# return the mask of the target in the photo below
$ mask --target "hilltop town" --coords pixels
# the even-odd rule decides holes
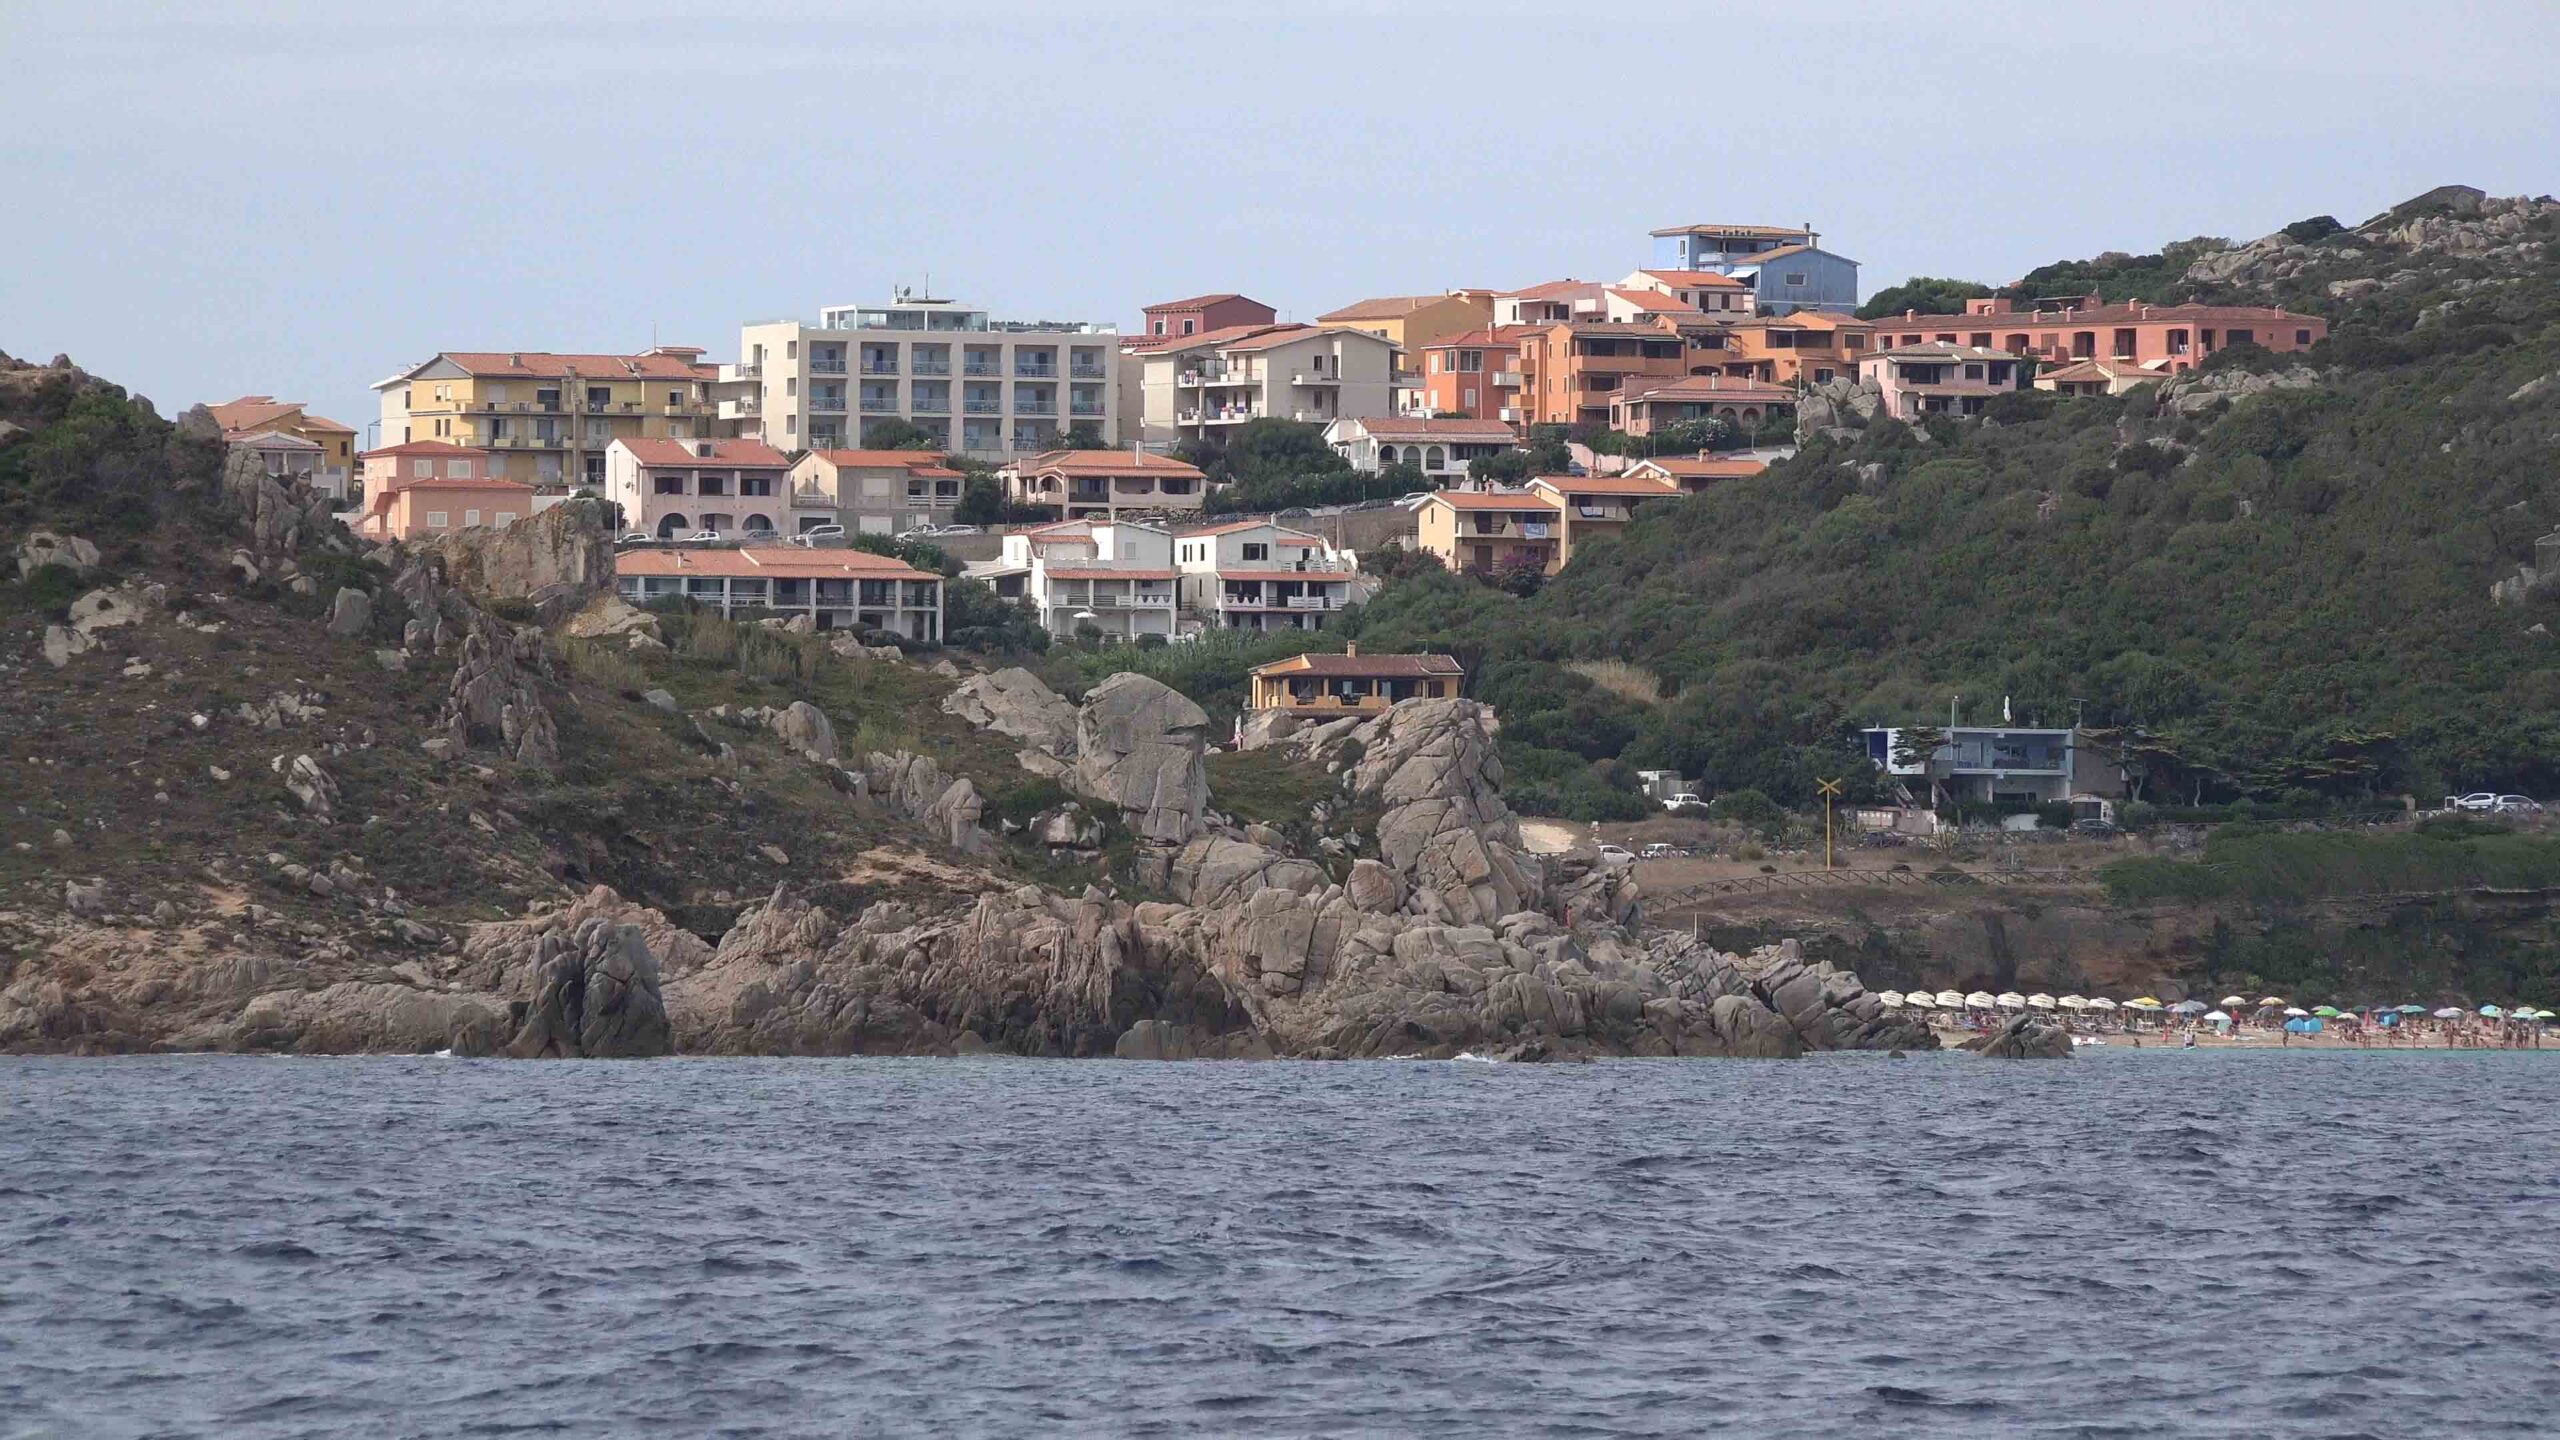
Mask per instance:
[[[1586,1053],[1770,1053],[1907,1042],[1860,981],[2008,989],[2427,963],[2447,986],[2514,959],[2550,916],[2532,905],[2404,954],[2411,916],[2370,898],[2560,884],[2532,795],[2549,793],[2560,509],[2547,472],[2557,205],[2448,187],[2352,227],[2321,216],[2267,236],[2060,262],[2002,286],[1919,278],[1868,294],[1855,263],[1810,227],[1698,224],[1656,230],[1601,279],[1354,299],[1301,324],[1238,292],[1144,304],[1135,326],[1004,317],[918,293],[742,327],[732,360],[699,348],[450,350],[388,369],[363,429],[255,391],[168,417],[66,361],[0,370],[0,538],[9,557],[6,734],[28,766],[0,877],[0,1044],[20,1048],[441,1048],[594,1054],[670,1049],[1385,1054],[1536,1043]],[[2350,891],[2304,894],[2267,821],[2389,826]],[[2449,807],[2481,831],[2414,828]]]

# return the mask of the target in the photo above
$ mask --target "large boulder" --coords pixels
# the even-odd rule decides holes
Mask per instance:
[[[1360,730],[1364,753],[1348,777],[1353,796],[1380,808],[1375,831],[1381,858],[1409,884],[1408,909],[1459,924],[1486,924],[1514,912],[1546,908],[1550,901],[1544,869],[1522,847],[1518,823],[1501,794],[1502,768],[1481,707],[1463,698],[1403,702]]]
[[[87,540],[39,528],[29,533],[18,549],[16,559],[18,577],[23,580],[45,565],[59,565],[83,576],[98,565],[100,556],[96,546]]]
[[[446,577],[480,602],[529,601],[546,621],[580,610],[596,592],[612,587],[615,573],[612,541],[601,507],[591,501],[570,500],[503,528],[473,527],[413,543],[414,549],[441,562]]]
[[[943,711],[1022,743],[1019,761],[1034,773],[1053,776],[1064,773],[1077,748],[1077,709],[1032,673],[1016,666],[963,680],[944,700]]]
[[[662,998],[660,965],[640,928],[593,916],[573,930],[555,929],[541,937],[534,962],[533,991],[524,1019],[506,1050],[518,1058],[645,1058],[671,1053],[671,1030]]]
[[[354,638],[364,635],[370,628],[372,616],[371,597],[362,589],[349,585],[339,589],[333,598],[327,629],[331,635],[341,638]]]
[[[2069,1032],[2060,1024],[2031,1013],[2015,1016],[1981,1042],[1976,1053],[1984,1059],[2070,1059],[2074,1050]]]
[[[1121,807],[1140,839],[1157,844],[1179,844],[1199,828],[1208,797],[1205,763],[1207,715],[1199,706],[1156,679],[1125,671],[1092,688],[1077,714],[1075,762],[1065,781],[1076,792]]]
[[[772,713],[768,723],[775,736],[788,748],[813,762],[832,763],[837,757],[836,737],[830,719],[817,707],[806,700],[795,700],[790,705]]]

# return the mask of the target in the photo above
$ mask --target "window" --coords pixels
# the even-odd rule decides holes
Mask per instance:
[[[1965,378],[1969,380],[1982,380],[1984,376],[1984,366],[1977,364],[1969,364],[1964,367]]]
[[[512,512],[498,511],[493,513],[491,519],[494,527],[502,529],[511,524],[518,517]]]
[[[1381,445],[1379,452],[1379,461],[1382,466],[1389,466],[1397,463],[1397,448],[1392,445]]]
[[[414,461],[412,473],[415,478],[433,478],[434,462],[429,459],[419,459]]]
[[[2312,344],[2312,332],[2307,329],[2298,329],[2295,333],[2295,343],[2299,346],[2308,346]]]
[[[740,496],[769,497],[773,492],[773,482],[770,476],[748,476],[740,478],[739,491]]]
[[[466,527],[475,527],[481,524],[482,511],[475,509],[465,509],[464,514],[464,523]]]
[[[456,458],[448,460],[446,468],[447,478],[469,478],[470,468],[468,460]],[[431,466],[432,461],[426,463]]]
[[[1261,543],[1246,543],[1241,546],[1242,558],[1247,562],[1268,560],[1269,545]]]
[[[798,356],[798,343],[796,339],[786,342],[786,358],[795,360]]]
[[[1189,335],[1195,332],[1195,321],[1188,319],[1184,319],[1181,334]]]
[[[427,528],[436,529],[448,528],[449,512],[443,511],[426,511],[425,522]]]
[[[1437,471],[1446,467],[1446,453],[1443,447],[1434,444],[1426,450],[1424,465],[1425,470]]]
[[[797,388],[797,377],[788,377],[785,383],[785,392],[787,397],[796,397],[798,393]]]
[[[1825,367],[1816,367],[1814,374],[1814,381],[1818,384],[1828,384],[1835,378],[1835,373],[1832,369]]]
[[[685,491],[682,475],[661,474],[653,476],[653,493],[659,495],[683,495]]]
[[[1790,287],[1802,287],[1807,284],[1809,278],[1807,272],[1787,272],[1783,278],[1783,283]]]
[[[1152,333],[1160,336],[1165,334],[1165,322],[1159,317],[1152,322]]]
[[[672,389],[667,392],[667,404],[672,407],[680,405],[685,397],[681,389]]]
[[[2254,343],[2254,331],[2245,329],[2234,329],[2226,332],[2226,346],[2248,345]]]

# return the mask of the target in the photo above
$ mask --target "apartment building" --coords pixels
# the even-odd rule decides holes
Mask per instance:
[[[494,474],[548,490],[604,483],[606,452],[616,439],[714,437],[735,429],[721,418],[712,393],[720,368],[703,362],[699,347],[664,346],[636,354],[536,352],[445,352],[374,385],[381,403],[380,437],[386,445],[432,440],[488,451]]]
[[[1738,278],[1711,271],[1694,271],[1639,269],[1618,282],[1617,289],[1659,293],[1718,321],[1742,318],[1755,313],[1755,297],[1751,286]]]
[[[2004,296],[1969,299],[1965,315],[1922,315],[1914,312],[1875,321],[1877,346],[1938,343],[1992,349],[2057,365],[2072,360],[2107,359],[2174,375],[2221,349],[2250,344],[2281,353],[2308,349],[2327,337],[2327,321],[2273,307],[2202,305],[2155,305],[2134,301],[2111,305],[2095,295],[2021,302]]]
[[[966,575],[988,582],[1000,597],[1027,603],[1047,632],[1058,639],[1098,638],[1107,642],[1131,642],[1146,634],[1170,638],[1175,634],[1178,597],[1172,538],[1166,530],[1142,524],[1071,520],[1003,536],[1000,558],[967,566]]]
[[[1047,507],[1066,520],[1118,521],[1125,515],[1178,517],[1199,512],[1205,502],[1206,476],[1197,466],[1143,450],[1124,451],[1054,451],[1023,458],[998,471],[997,478],[1012,503]]]
[[[1315,719],[1377,714],[1405,700],[1458,697],[1466,673],[1451,655],[1428,653],[1362,655],[1355,641],[1341,654],[1306,654],[1264,664],[1250,670],[1251,709],[1280,710]]]
[[[1398,348],[1393,378],[1396,391],[1391,413],[1405,413],[1420,408],[1423,385],[1419,356],[1423,348],[1451,335],[1484,327],[1491,321],[1491,293],[1476,289],[1429,295],[1375,297],[1317,316],[1318,325],[1359,330],[1389,341]]]
[[[851,533],[894,535],[925,526],[952,523],[963,495],[966,475],[944,463],[944,456],[930,452],[902,450],[813,450],[801,456],[788,471],[795,533],[820,524],[841,524]]]
[[[1633,382],[1678,380],[1691,373],[1691,341],[1675,330],[1649,322],[1572,321],[1531,327],[1520,340],[1521,406],[1524,424],[1608,424],[1615,394]]]
[[[2159,369],[2145,368],[2132,360],[2094,357],[2063,362],[2052,368],[2039,369],[2032,378],[2034,388],[2064,395],[2082,397],[2121,394],[2139,384],[2160,382],[2169,374],[2166,361],[2157,362]]]
[[[1623,474],[1606,476],[1545,476],[1530,480],[1524,489],[1551,502],[1556,517],[1555,550],[1549,573],[1555,573],[1571,563],[1579,547],[1598,539],[1612,538],[1622,533],[1638,506],[1648,501],[1680,495],[1680,487],[1666,480]]]
[[[1749,286],[1757,312],[1780,314],[1806,309],[1848,313],[1858,306],[1858,262],[1819,247],[1819,234],[1810,227],[1778,227],[1708,223],[1653,230],[1652,269],[1676,272],[1706,272],[1729,276]]]
[[[316,476],[323,451],[321,444],[288,432],[259,432],[225,431],[224,439],[228,452],[235,455],[246,454],[266,474],[281,481],[297,481],[317,488]]]
[[[1331,424],[1324,439],[1358,471],[1373,474],[1395,464],[1413,464],[1428,477],[1443,478],[1466,474],[1470,461],[1496,456],[1519,446],[1519,434],[1516,428],[1499,420],[1394,416],[1345,418]]]
[[[1276,311],[1269,306],[1236,293],[1216,293],[1144,306],[1140,335],[1150,338],[1181,338],[1216,330],[1239,327],[1268,326],[1277,323]]]
[[[1462,332],[1420,348],[1421,390],[1418,413],[1429,416],[1460,416],[1518,424],[1523,421],[1520,402],[1519,339],[1531,327],[1505,324]]]
[[[1719,365],[1725,374],[1791,387],[1821,384],[1855,377],[1859,360],[1876,346],[1875,325],[1831,312],[1804,310],[1781,316],[1756,316],[1734,320],[1727,328],[1727,354]]]
[[[1547,574],[1558,569],[1561,519],[1553,497],[1531,490],[1464,490],[1435,491],[1416,507],[1417,545],[1454,571],[1469,570],[1487,574],[1519,564],[1533,564]]]
[[[351,527],[364,538],[388,542],[438,534],[480,525],[502,528],[534,513],[534,490],[521,482],[491,477],[494,457],[487,452],[436,441],[419,441],[369,450],[363,455],[361,482],[367,505]]]
[[[1584,319],[1595,320],[1604,318],[1604,292],[1609,288],[1599,282],[1587,282],[1568,278],[1508,292],[1499,292],[1491,297],[1492,324],[1496,327],[1541,326]]]
[[[1860,384],[1879,393],[1884,414],[1907,420],[1935,414],[1975,415],[1981,413],[1992,396],[2017,390],[2022,362],[2007,351],[1939,342],[1880,349],[1860,361]]]
[[[618,438],[607,449],[604,495],[620,507],[622,529],[668,540],[706,531],[723,538],[768,538],[799,531],[790,510],[789,459],[771,446],[749,439]]]
[[[244,395],[230,402],[206,407],[229,439],[236,441],[263,434],[285,434],[310,442],[314,449],[305,478],[316,490],[342,501],[348,498],[356,469],[354,428],[308,412],[303,402],[280,402],[267,395]]]
[[[996,320],[985,310],[902,291],[887,305],[827,307],[815,326],[791,320],[744,325],[734,380],[750,389],[762,440],[786,451],[871,447],[883,422],[900,421],[927,434],[935,449],[994,460],[1056,448],[1073,429],[1107,442],[1120,432],[1114,365],[1118,342],[1116,327],[1081,322]]]
[[[1301,325],[1281,325],[1213,331],[1182,339],[1144,339],[1127,352],[1138,373],[1139,437],[1150,445],[1224,441],[1236,428],[1258,417],[1326,424],[1344,415],[1393,414],[1396,348],[1392,342],[1361,330]]]
[[[858,550],[775,546],[732,549],[629,549],[616,553],[617,592],[635,606],[678,596],[727,614],[744,611],[787,616],[808,616],[818,630],[869,628],[931,645],[942,638],[943,579],[893,558]]]
[[[1262,630],[1285,629],[1317,630],[1356,598],[1360,577],[1350,556],[1334,551],[1320,536],[1264,521],[1241,521],[1180,532],[1173,538],[1178,600],[1186,621],[1208,628]]]
[[[1648,436],[1670,426],[1706,419],[1724,419],[1748,436],[1766,420],[1793,415],[1798,395],[1793,389],[1727,375],[1696,375],[1674,380],[1631,380],[1610,398],[1609,426],[1634,436]]]

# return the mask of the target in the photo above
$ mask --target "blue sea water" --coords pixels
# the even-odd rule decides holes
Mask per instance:
[[[0,1436],[923,1435],[2500,1435],[2559,1431],[2560,1053],[2266,1054],[2145,1050],[2018,1065],[1947,1055],[1581,1065],[702,1060],[608,1064],[281,1058],[0,1059]]]

